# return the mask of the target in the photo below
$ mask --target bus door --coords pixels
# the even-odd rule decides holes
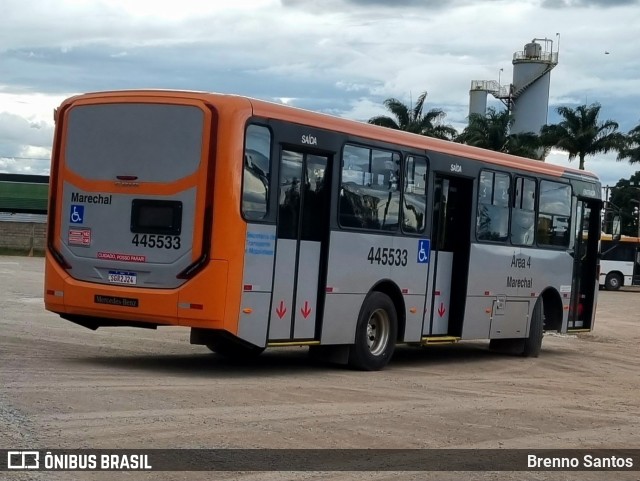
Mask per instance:
[[[573,251],[574,262],[573,266],[571,296],[568,324],[568,329],[591,329],[594,315],[598,285],[598,244],[600,233],[600,201],[578,199],[576,204],[575,243]]]
[[[310,340],[318,338],[317,326],[322,314],[326,274],[325,270],[329,227],[329,218],[330,158],[326,156],[301,151],[284,149],[280,156],[277,231],[277,242],[270,316],[269,341],[288,340]]]
[[[432,257],[429,267],[425,321],[423,325],[423,335],[440,335],[461,336],[465,304],[469,263],[472,195],[473,185],[472,180],[458,177],[446,177],[436,174],[434,194],[434,211],[432,229],[433,248]]]

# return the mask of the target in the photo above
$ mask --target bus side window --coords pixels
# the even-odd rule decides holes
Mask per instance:
[[[492,241],[506,241],[508,238],[509,224],[509,208],[510,204],[509,200],[510,178],[508,174],[486,171],[482,171],[480,177],[478,195],[478,208],[476,230],[478,239]]]
[[[425,230],[427,165],[426,158],[417,156],[409,156],[406,158],[405,171],[405,176],[403,198],[403,231],[409,233],[421,233]]]
[[[534,180],[521,177],[517,177],[515,181],[515,188],[511,219],[511,239],[513,244],[518,245],[533,245],[534,241],[535,213],[535,198],[536,184]]]
[[[399,175],[400,155],[394,152],[386,151],[351,145],[346,145],[343,151],[339,206],[340,215],[339,222],[342,227],[354,227],[375,230],[396,231],[399,224],[400,193],[399,186]]]
[[[544,180],[540,182],[540,195],[537,231],[538,238],[537,239],[539,245],[555,246],[562,247],[568,247],[569,243],[571,199],[571,187],[567,185],[556,182]]]
[[[540,245],[551,245],[551,218],[543,214],[539,214],[538,219],[536,236]]]
[[[271,162],[271,134],[268,128],[256,125],[249,125],[246,131],[243,180],[242,203],[242,212],[246,220],[262,220],[268,215],[270,170]]]
[[[351,145],[346,145],[343,150],[341,183],[339,204],[340,216],[339,222],[341,226],[345,227],[364,228],[366,223],[361,213],[363,210],[361,203],[360,193],[364,187],[367,180],[370,184],[369,163],[369,149]]]

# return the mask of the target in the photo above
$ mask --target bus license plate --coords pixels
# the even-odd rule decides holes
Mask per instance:
[[[131,285],[137,284],[137,277],[136,273],[132,272],[114,271],[108,271],[108,282],[111,283]]]

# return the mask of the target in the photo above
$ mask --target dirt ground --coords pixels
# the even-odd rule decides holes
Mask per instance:
[[[382,372],[364,373],[310,362],[305,348],[271,349],[251,363],[235,364],[208,352],[205,347],[189,345],[187,328],[162,328],[156,331],[114,327],[91,332],[45,311],[42,303],[43,258],[0,257],[0,449],[102,448],[544,448],[640,448],[640,291],[600,292],[595,332],[581,335],[545,335],[542,354],[534,360],[489,353],[486,341],[426,348],[399,347],[390,365]],[[542,472],[498,473],[369,472],[97,473],[0,473],[0,479],[233,479],[256,480],[295,479],[472,479],[585,479],[640,479],[640,471],[621,473],[558,473]]]

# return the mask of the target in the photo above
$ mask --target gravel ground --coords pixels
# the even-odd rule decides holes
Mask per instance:
[[[232,363],[188,342],[187,328],[162,328],[158,331],[112,328],[89,331],[45,311],[42,303],[43,258],[0,257],[0,449],[99,448],[516,448],[640,448],[640,291],[600,292],[595,332],[578,335],[546,335],[540,358],[526,359],[489,353],[486,341],[425,348],[400,347],[386,370],[372,373],[353,372],[340,367],[315,364],[308,360],[306,348],[271,349],[250,363]],[[447,480],[514,479],[639,480],[640,471],[623,473],[549,473],[348,472],[120,473],[0,473],[0,479],[144,479],[238,479],[251,480],[442,479]]]

